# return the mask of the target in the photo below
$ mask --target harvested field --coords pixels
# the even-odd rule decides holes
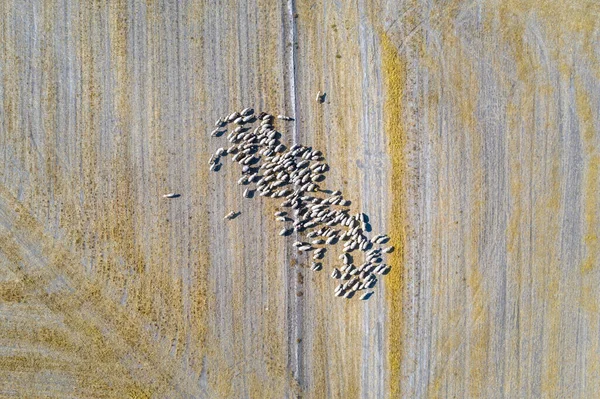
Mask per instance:
[[[600,8],[595,1],[516,0],[483,2],[369,1],[154,1],[0,0],[0,397],[29,398],[529,398],[591,398],[600,393],[600,241],[600,60]],[[337,280],[331,277],[343,244],[316,260],[292,247],[296,233],[285,232],[279,203],[238,186],[241,167],[228,161],[215,173],[207,161],[228,140],[212,136],[216,119],[247,107],[291,118],[275,118],[288,146],[299,143],[321,151],[331,169],[310,182],[344,193],[352,213],[365,212],[374,234],[389,234],[394,251],[384,256],[392,271],[381,278],[368,301],[333,296]]]

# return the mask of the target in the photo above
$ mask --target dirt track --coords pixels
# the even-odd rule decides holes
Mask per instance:
[[[378,398],[389,397],[591,397],[600,390],[599,334],[600,179],[598,25],[600,11],[594,2],[505,1],[498,4],[451,1],[443,4],[425,2],[191,1],[6,1],[0,2],[0,397]],[[338,255],[329,250],[323,272],[310,272],[306,256],[298,256],[273,217],[278,200],[242,197],[238,166],[227,161],[219,173],[208,172],[207,158],[226,140],[208,137],[216,118],[246,106],[296,116],[296,121],[278,123],[288,142],[310,145],[323,151],[330,165],[325,188],[343,190],[355,210],[369,214],[374,233],[389,232],[398,250],[390,258],[393,268],[368,302],[335,298],[329,272]],[[223,216],[233,209],[242,214],[226,223]],[[324,105],[314,101],[318,90],[327,93]],[[168,191],[182,194],[174,200],[161,198]]]

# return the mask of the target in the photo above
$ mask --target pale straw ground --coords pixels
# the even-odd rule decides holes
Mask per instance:
[[[133,1],[0,0],[0,397],[39,398],[502,398],[592,398],[600,393],[600,195],[600,86],[599,7],[595,1],[304,1]],[[375,232],[389,232],[397,251],[390,257],[393,268],[368,302],[333,298],[329,271],[336,257],[330,255],[322,273],[307,270],[308,259],[296,255],[272,216],[278,202],[270,199],[243,199],[237,169],[227,162],[219,173],[208,172],[208,157],[223,142],[209,137],[215,118],[247,106],[297,117],[285,132],[289,140],[323,150],[331,166],[326,187],[341,190],[353,201],[354,212],[366,211]],[[225,224],[222,217],[233,209],[242,213]],[[318,90],[327,93],[324,105],[314,101]],[[180,193],[180,198],[164,199],[163,193]]]

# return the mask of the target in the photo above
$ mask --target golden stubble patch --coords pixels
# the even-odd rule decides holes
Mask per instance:
[[[395,187],[395,190],[390,190],[392,198],[390,200],[391,208],[389,221],[391,242],[396,245],[395,255],[388,258],[393,271],[386,277],[386,295],[388,307],[388,322],[387,326],[388,346],[387,360],[389,369],[388,376],[390,397],[399,397],[401,393],[403,344],[404,327],[403,321],[404,274],[406,234],[406,172],[407,168],[405,155],[406,147],[406,132],[403,120],[404,110],[404,93],[406,81],[406,62],[398,52],[395,46],[385,33],[381,33],[380,38],[382,58],[382,66],[384,86],[386,90],[384,106],[384,123],[389,145],[388,152],[392,167],[389,187]]]

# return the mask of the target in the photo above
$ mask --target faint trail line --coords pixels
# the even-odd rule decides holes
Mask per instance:
[[[291,37],[291,41],[292,45],[289,57],[288,73],[290,77],[290,90],[291,102],[294,120],[292,123],[292,143],[297,144],[299,139],[298,134],[298,126],[297,111],[298,109],[296,87],[296,53],[295,49],[296,37],[296,28],[294,15],[295,13],[295,0],[289,0],[288,4],[288,8],[290,16],[290,28],[288,33]]]
[[[290,267],[286,267],[288,287],[288,309],[291,324],[288,339],[289,352],[293,359],[290,364],[294,376],[299,386],[302,387],[303,377],[302,345],[296,341],[295,337],[302,337],[303,313],[303,298],[296,296],[296,292],[302,289],[295,276],[295,270]],[[292,108],[291,113],[294,119],[291,124],[292,126],[292,145],[297,144],[299,140],[298,119],[298,107],[296,87],[296,38],[295,11],[296,9],[295,0],[288,0],[283,19],[283,31],[284,49],[288,41],[291,43],[290,50],[288,54],[287,65],[288,82],[289,86],[288,94],[290,98],[290,104]],[[298,255],[296,251],[292,251],[291,257],[298,265]],[[286,246],[286,257],[289,257],[288,246]],[[285,25],[286,15],[289,20],[288,26]],[[294,233],[294,238],[298,240],[298,233]],[[289,289],[293,286],[293,290]]]
[[[131,309],[125,309],[104,295],[99,282],[92,281],[78,267],[82,261],[66,249],[70,244],[56,240],[44,234],[41,225],[22,204],[9,194],[4,186],[0,186],[0,249],[8,259],[18,261],[9,263],[9,269],[23,281],[27,290],[36,293],[41,301],[53,311],[59,313],[79,331],[90,336],[90,341],[103,347],[103,354],[114,353],[114,359],[118,364],[127,368],[135,380],[144,382],[157,393],[173,387],[183,395],[195,395],[199,393],[195,384],[188,376],[183,380],[178,372],[178,366],[175,360],[155,349],[159,342],[150,338],[139,320],[139,315],[131,316]],[[48,288],[58,280],[64,288],[50,292]]]

